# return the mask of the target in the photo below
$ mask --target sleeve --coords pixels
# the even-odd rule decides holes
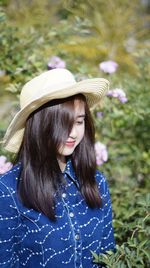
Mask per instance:
[[[115,246],[114,231],[112,223],[112,208],[110,194],[107,182],[106,181],[105,177],[103,177],[103,192],[102,196],[103,208],[104,221],[103,230],[103,235],[101,245],[101,253],[105,253],[106,251],[111,250],[115,251]]]
[[[0,182],[0,267],[5,268],[16,267],[15,265],[18,261],[16,257],[17,237],[17,233],[16,233],[18,226],[18,216],[17,211],[15,207],[15,203],[13,197],[14,190],[12,188],[8,188],[1,180]]]

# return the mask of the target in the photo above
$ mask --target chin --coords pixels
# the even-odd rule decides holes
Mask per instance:
[[[76,149],[74,148],[70,149],[65,149],[62,153],[62,155],[67,156],[71,155],[74,151]]]

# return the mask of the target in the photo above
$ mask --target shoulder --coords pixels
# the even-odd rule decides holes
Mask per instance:
[[[17,182],[20,176],[21,164],[16,164],[11,170],[4,174],[0,177],[0,224],[4,226],[6,225],[8,225],[9,227],[10,221],[12,225],[18,218],[19,212],[18,213],[17,196]]]
[[[17,201],[17,193],[16,195],[17,189],[17,181],[19,177],[20,171],[20,165],[15,165],[11,170],[4,174],[0,177],[0,218],[1,242],[1,247],[0,251],[3,252],[7,252],[8,254],[8,250],[11,254],[10,246],[13,250],[15,244],[14,242],[18,236],[14,233],[19,232],[20,211],[19,213],[19,211]],[[4,256],[0,256],[1,261],[3,257]]]
[[[17,182],[19,178],[21,169],[21,165],[19,162],[17,165],[13,166],[11,170],[10,170],[4,174],[0,176],[0,191],[10,191],[15,190],[17,186]]]
[[[101,194],[102,195],[108,194],[107,193],[109,190],[108,183],[106,178],[104,174],[98,170],[96,170],[95,177],[99,190]]]

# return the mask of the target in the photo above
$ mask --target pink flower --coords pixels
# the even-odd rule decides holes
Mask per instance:
[[[118,64],[114,61],[109,60],[111,61],[106,61],[102,62],[99,64],[99,68],[104,72],[109,74],[113,74],[112,73],[116,72],[117,68],[118,68]]]
[[[49,60],[48,65],[47,63],[48,70],[59,68],[65,68],[66,66],[65,60],[64,62],[60,57],[56,56],[52,56]]]
[[[112,96],[110,97],[118,98],[121,103],[123,103],[127,102],[128,98],[127,100],[126,94],[123,89],[117,88],[115,89],[109,90],[107,94],[107,96]]]
[[[96,161],[97,165],[101,165],[108,160],[108,153],[106,145],[103,144],[99,142],[96,142],[95,145]]]
[[[101,119],[102,118],[103,118],[104,113],[99,111],[96,113],[97,118]]]
[[[6,157],[2,155],[1,157],[0,155],[0,174],[3,174],[11,169],[13,165],[12,164],[11,162],[7,162],[7,158]]]

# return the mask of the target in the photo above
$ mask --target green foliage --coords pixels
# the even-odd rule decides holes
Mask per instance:
[[[145,62],[148,56],[147,51],[143,52],[141,57],[140,53],[137,58],[138,70],[136,77],[126,74],[120,77],[116,73],[111,82],[111,88],[117,88],[118,86],[124,90],[128,97],[128,102],[124,104],[120,103],[118,99],[111,98],[107,98],[105,102],[105,106],[103,110],[104,114],[103,118],[101,120],[96,117],[96,112],[102,109],[98,108],[95,112],[95,122],[97,130],[97,139],[103,139],[108,146],[109,149],[110,163],[107,167],[112,174],[112,178],[120,177],[122,180],[130,178],[130,175],[141,181],[145,180],[147,174],[150,167],[149,137],[150,127],[150,123],[149,118],[150,114],[149,89],[150,78],[148,69],[149,65]]]
[[[130,186],[130,192],[128,185],[123,186],[119,183],[119,187],[113,188],[113,193],[112,191],[114,209],[115,213],[114,218],[114,225],[116,236],[117,244],[115,253],[108,251],[107,254],[100,254],[98,255],[92,252],[93,256],[93,261],[96,263],[102,263],[106,265],[111,268],[130,268],[130,267],[134,268],[138,267],[145,268],[149,268],[150,258],[150,251],[149,253],[150,243],[149,239],[150,233],[149,227],[150,221],[150,194],[147,194],[143,191],[137,188],[133,189]]]
[[[122,193],[117,188],[116,192],[118,197],[119,194],[123,196],[118,198],[119,204],[114,202],[114,208],[117,204],[116,211],[119,210],[119,213],[115,215],[114,225],[117,235],[116,240],[120,240],[120,244],[117,244],[115,253],[108,251],[107,254],[100,254],[98,255],[92,252],[93,256],[93,261],[96,263],[102,263],[111,268],[137,268],[135,267],[144,268],[148,268],[150,263],[150,251],[149,253],[150,243],[149,239],[150,233],[149,227],[150,221],[150,194],[146,194],[142,196],[138,191],[138,189],[134,190],[134,192],[127,192],[127,195],[125,190],[129,191],[128,187],[121,187]],[[129,202],[133,204],[129,206],[127,199],[125,199],[129,197],[131,201]],[[125,240],[126,242],[121,243]]]
[[[149,144],[150,122],[149,118],[150,112],[149,94],[150,74],[150,57],[147,27],[143,26],[149,20],[138,0],[130,1],[101,1],[97,0],[89,1],[58,1],[54,6],[52,1],[28,1],[14,1],[1,1],[0,16],[0,70],[4,70],[4,75],[0,75],[0,106],[8,109],[2,117],[0,109],[0,137],[1,139],[9,122],[18,108],[18,96],[23,84],[38,73],[47,69],[48,58],[56,54],[66,61],[67,68],[74,72],[78,79],[100,76],[108,79],[111,83],[110,89],[121,88],[126,92],[128,100],[125,104],[120,103],[118,99],[106,97],[103,107],[97,107],[93,112],[96,129],[96,140],[106,144],[108,149],[109,157],[108,162],[101,166],[100,170],[105,173],[110,185],[114,217],[114,224],[117,247],[116,254],[110,252],[106,255],[99,255],[93,253],[93,260],[98,263],[102,262],[112,268],[149,267],[150,260],[149,251],[149,234],[150,214],[149,210],[150,198],[149,194],[150,190],[149,176],[150,170],[150,157]],[[100,61],[112,59],[119,63],[118,71],[111,75],[105,74],[97,68]],[[10,160],[13,156],[0,147],[0,155],[5,154]],[[100,120],[97,116],[97,112],[103,112],[103,116]]]
[[[36,43],[36,47],[39,39],[39,37],[34,29],[29,29],[29,35],[27,39],[25,34],[20,36],[20,32],[19,27],[13,27],[7,23],[7,17],[3,15],[5,13],[1,12],[0,16],[4,19],[1,21],[0,28],[0,48],[1,46],[0,55],[1,63],[0,68],[1,70],[5,70],[6,74],[6,76],[4,82],[8,80],[9,81],[14,81],[15,79],[15,82],[19,81],[19,82],[23,81],[24,82],[26,76],[26,80],[27,79],[33,74],[31,73],[35,73],[40,70],[43,66],[40,58],[40,61],[36,50],[36,48],[34,52],[34,46]],[[40,47],[40,41],[39,43],[39,49]]]
[[[128,0],[122,1],[119,0],[115,1],[110,0],[106,1],[92,0],[94,1],[86,1],[82,0],[78,1],[66,0],[61,0],[64,5],[64,9],[68,12],[68,21],[74,24],[76,19],[86,22],[88,29],[86,37],[76,38],[76,43],[69,48],[73,53],[75,48],[79,56],[82,53],[81,50],[90,51],[90,53],[87,53],[87,57],[91,56],[90,60],[93,61],[111,59],[117,60],[124,70],[127,68],[131,71],[136,70],[136,66],[134,63],[134,58],[132,53],[131,53],[134,49],[138,49],[139,45],[142,46],[146,46],[143,43],[143,37],[148,36],[148,32],[144,25],[144,21],[146,22],[148,19],[146,15],[142,12],[143,9],[138,0],[134,0],[129,2]],[[136,42],[140,40],[140,43]],[[95,48],[95,53],[93,51]],[[65,49],[67,45],[66,43]]]

